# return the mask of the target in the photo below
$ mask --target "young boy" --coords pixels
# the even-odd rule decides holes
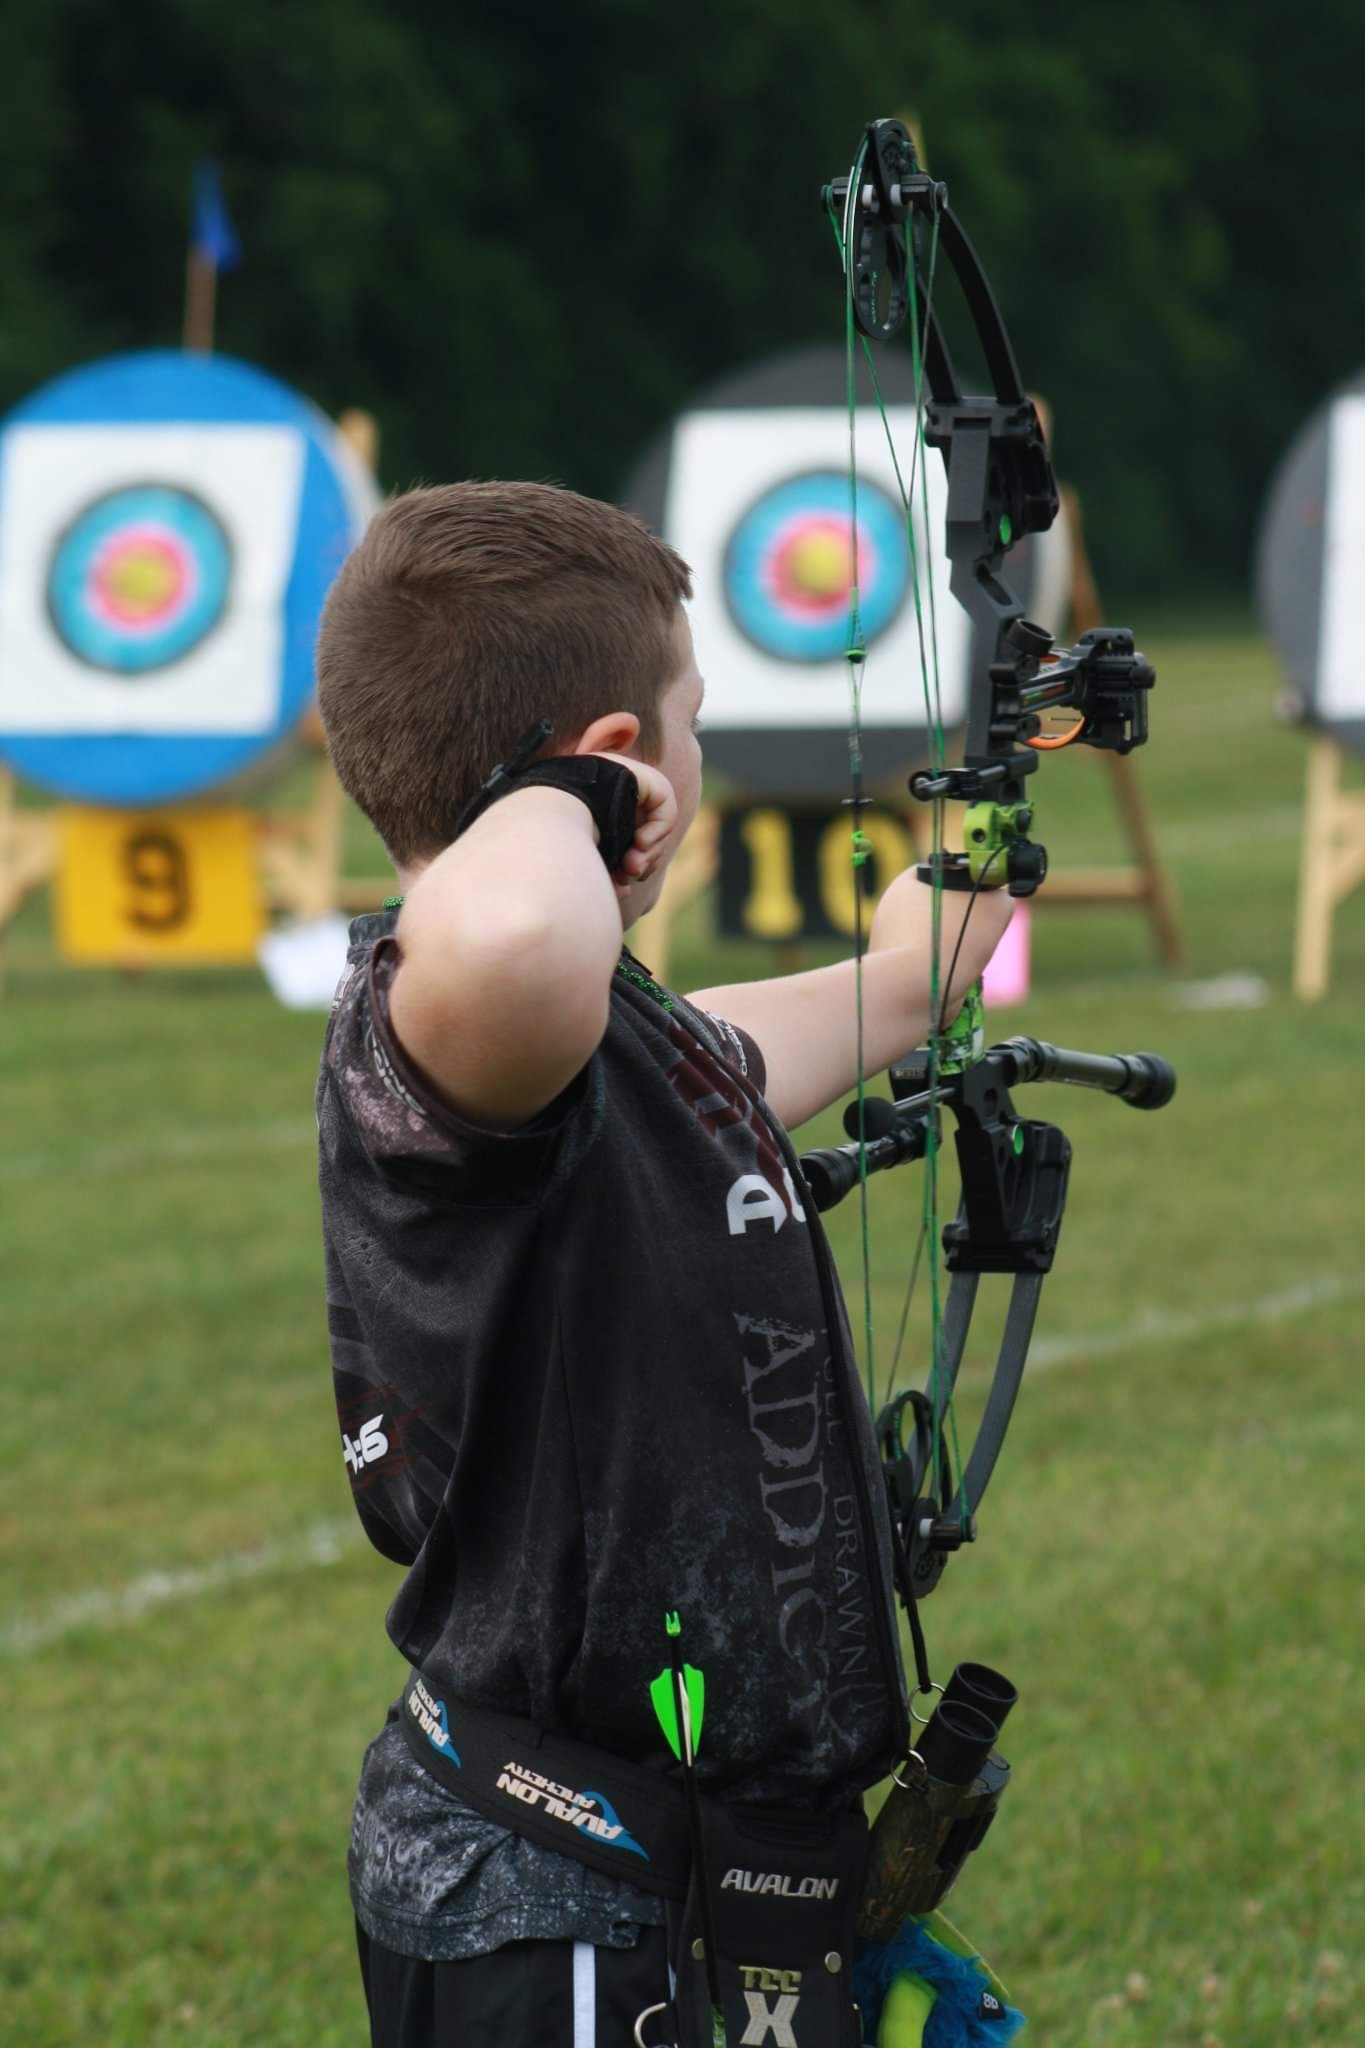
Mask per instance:
[[[784,1131],[845,1094],[857,1077],[852,964],[678,998],[623,951],[623,934],[652,904],[700,799],[702,687],[684,609],[690,573],[674,552],[621,510],[545,485],[481,483],[415,491],[388,504],[339,573],[317,649],[320,705],[339,778],[382,835],[397,870],[402,912],[358,919],[324,1051],[318,1101],[329,1326],[344,1456],[365,1532],[404,1572],[387,1630],[418,1678],[367,1752],[355,1812],[349,1872],[376,2048],[563,2048],[622,2042],[670,1997],[669,1906],[650,1878],[651,1853],[593,1782],[501,1763],[502,1806],[475,1786],[479,1734],[591,1744],[594,1764],[680,1775],[651,1686],[670,1661],[664,1616],[677,1616],[682,1657],[706,1677],[695,1777],[704,1792],[746,1809],[821,1816],[845,1812],[903,1753],[904,1709],[880,1477],[831,1261]],[[931,892],[908,873],[884,893],[864,966],[864,1066],[876,1072],[926,1038]],[[1004,898],[983,893],[965,932],[951,1002],[980,974],[1008,919]],[[957,946],[962,897],[943,907],[943,963]],[[780,2014],[754,2037],[784,2039]],[[522,762],[480,798],[494,769]]]

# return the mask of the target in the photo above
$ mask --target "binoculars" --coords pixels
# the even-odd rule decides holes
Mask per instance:
[[[1018,1696],[1014,1685],[1001,1674],[982,1664],[958,1664],[901,1772],[897,1773],[872,1830],[858,1932],[871,1941],[891,1941],[908,1917],[933,1911],[954,1883],[968,1855],[978,1847],[989,1828],[1010,1777],[1010,1765],[994,1750],[999,1732]]]

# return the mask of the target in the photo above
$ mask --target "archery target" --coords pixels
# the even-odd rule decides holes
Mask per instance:
[[[678,549],[693,571],[692,627],[707,689],[703,718],[706,760],[752,790],[811,796],[847,788],[850,708],[848,597],[854,542],[843,351],[815,348],[776,358],[714,386],[667,429],[628,482],[623,499]],[[949,591],[945,549],[946,479],[941,456],[931,450],[913,477],[914,518],[907,524],[896,469],[874,406],[859,415],[856,514],[860,615],[866,658],[861,668],[861,720],[868,782],[888,781],[922,756],[929,723],[924,700],[914,562],[927,648],[932,614],[937,626],[939,690],[945,727],[964,722],[973,649],[969,620]],[[886,353],[879,369],[891,433],[910,487],[916,424],[909,365]]]
[[[707,680],[707,728],[815,725],[845,731],[850,717],[847,664],[850,501],[848,474],[837,470],[838,452],[847,445],[847,415],[837,407],[776,407],[749,417],[723,412],[694,414],[678,424],[674,437],[664,532],[694,569],[693,627]],[[911,588],[910,549],[894,471],[883,444],[860,450],[858,521],[860,587],[867,658],[863,666],[862,722],[865,727],[925,727],[919,643]],[[947,483],[937,456],[928,468],[929,543],[918,504],[914,524],[926,633],[932,574],[945,724],[959,723],[965,713],[969,622],[949,593],[943,542]],[[901,450],[913,446],[914,410],[892,407],[887,420]]]
[[[94,667],[120,674],[140,674],[180,659],[212,630],[222,616],[230,580],[231,546],[221,521],[202,500],[173,486],[151,485],[107,492],[85,508],[53,549],[47,583],[47,606],[57,635],[71,652]]]
[[[230,734],[255,737],[275,730],[281,703],[282,605],[301,484],[302,452],[297,436],[280,427],[91,426],[15,427],[6,438],[0,524],[0,730],[14,734]],[[129,485],[123,480],[140,472],[158,481]]]
[[[1023,605],[1025,616],[1061,642],[1066,634],[1070,618],[1073,553],[1070,516],[1064,495],[1052,525],[1041,532],[1026,534],[1006,555],[1000,574]],[[993,646],[984,658],[988,661],[994,658]]]
[[[816,470],[765,489],[737,522],[727,548],[723,576],[725,596],[735,623],[752,645],[781,660],[806,663],[838,659],[848,645],[850,625],[850,590],[854,561],[854,517],[847,474]],[[899,613],[909,589],[910,561],[902,509],[865,478],[856,503],[856,576],[863,639],[869,648]]]
[[[47,387],[13,414],[0,440],[0,751],[21,774],[77,800],[134,806],[167,802],[225,782],[272,748],[293,728],[312,694],[312,646],[325,589],[364,522],[365,506],[334,429],[313,407],[259,372],[222,359],[161,352],[100,363]]]
[[[1293,712],[1355,750],[1365,752],[1365,662],[1359,624],[1361,591],[1365,589],[1365,377],[1364,373],[1312,415],[1291,446],[1273,482],[1264,513],[1258,542],[1257,595],[1263,622],[1287,669]]]

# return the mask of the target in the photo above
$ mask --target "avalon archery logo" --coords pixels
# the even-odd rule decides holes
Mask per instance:
[[[647,1852],[629,1833],[604,1794],[591,1790],[580,1792],[549,1780],[514,1761],[508,1761],[497,1778],[497,1789],[596,1841],[650,1860]]]
[[[461,1759],[454,1747],[449,1727],[447,1709],[444,1701],[436,1700],[429,1692],[420,1678],[415,1678],[407,1696],[407,1705],[432,1747],[450,1761],[458,1768],[462,1768]]]
[[[721,1879],[721,1890],[731,1889],[747,1893],[775,1895],[790,1899],[833,1899],[838,1892],[839,1879],[808,1875],[794,1880],[789,1873],[754,1872],[732,1866]]]

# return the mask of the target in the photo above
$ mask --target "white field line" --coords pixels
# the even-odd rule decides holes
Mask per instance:
[[[1250,808],[1234,817],[1224,815],[1215,820],[1198,818],[1176,823],[1161,823],[1159,830],[1159,853],[1166,858],[1227,851],[1235,841],[1236,830],[1241,826],[1254,831],[1257,841],[1296,839],[1304,823],[1301,803],[1259,809]],[[1078,866],[1097,864],[1108,857],[1112,842],[1106,839],[1102,845],[1098,840],[1088,852],[1074,851],[1067,856]],[[1064,876],[1067,864],[1058,857],[1057,873]],[[1046,893],[1038,899],[1045,907]]]
[[[234,1154],[303,1148],[316,1140],[316,1126],[297,1117],[228,1127],[190,1128],[165,1133],[142,1142],[98,1147],[78,1152],[49,1151],[0,1157],[0,1183],[29,1182],[49,1178],[80,1180],[92,1175],[124,1174],[144,1169]]]
[[[0,1658],[14,1658],[40,1650],[83,1628],[133,1624],[161,1607],[193,1600],[254,1579],[333,1565],[363,1540],[358,1522],[349,1518],[316,1523],[297,1536],[226,1556],[207,1566],[148,1573],[119,1589],[94,1588],[0,1625]],[[1324,1275],[1269,1295],[1184,1314],[1147,1314],[1128,1323],[1073,1338],[1039,1341],[1031,1348],[1027,1371],[1034,1373],[1160,1344],[1191,1341],[1227,1330],[1277,1323],[1335,1303],[1365,1296],[1365,1275]]]
[[[0,1657],[19,1657],[44,1648],[84,1628],[130,1625],[165,1606],[191,1601],[255,1579],[333,1565],[363,1542],[363,1533],[356,1517],[318,1522],[295,1535],[246,1551],[228,1554],[204,1566],[149,1572],[116,1589],[94,1588],[59,1601],[28,1616],[20,1615],[0,1626]]]
[[[1025,1375],[1160,1345],[1188,1342],[1226,1331],[1272,1324],[1335,1303],[1365,1297],[1365,1272],[1354,1275],[1322,1275],[1268,1295],[1181,1313],[1149,1311],[1136,1315],[1130,1322],[1075,1336],[1036,1340],[1030,1347]]]

